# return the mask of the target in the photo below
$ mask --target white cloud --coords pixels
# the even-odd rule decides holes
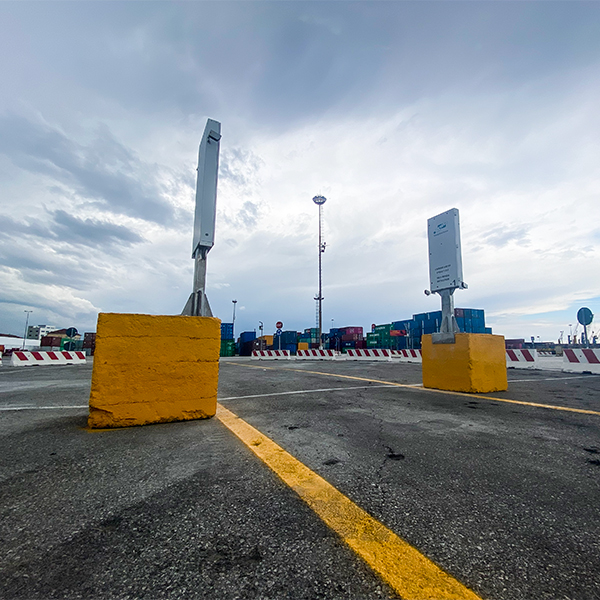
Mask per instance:
[[[236,332],[266,323],[266,332],[279,318],[290,328],[303,329],[314,324],[317,279],[317,209],[311,197],[325,194],[323,263],[325,324],[370,326],[439,308],[439,298],[422,295],[428,281],[426,218],[455,206],[461,211],[465,278],[471,288],[456,293],[456,305],[484,308],[496,332],[523,338],[525,330],[554,340],[583,301],[596,313],[600,290],[594,274],[598,259],[600,117],[597,110],[600,41],[589,33],[590,16],[599,9],[579,6],[561,37],[561,6],[479,5],[473,12],[456,3],[434,12],[429,4],[355,4],[347,11],[325,3],[271,4],[264,13],[248,2],[240,11],[201,3],[175,7],[169,20],[163,19],[163,5],[118,5],[121,17],[116,28],[91,6],[78,15],[46,14],[59,33],[57,43],[48,47],[40,13],[28,24],[33,40],[26,49],[9,31],[3,60],[12,61],[0,98],[3,132],[0,171],[3,193],[0,228],[0,286],[5,295],[0,330],[19,332],[23,307],[35,306],[38,319],[93,329],[96,310],[177,314],[190,293],[193,265],[190,254],[197,145],[207,116],[223,123],[216,243],[208,258],[208,295],[215,314],[229,321],[233,298],[240,301]],[[26,23],[20,9],[3,7],[18,22]],[[543,33],[554,31],[551,43]]]

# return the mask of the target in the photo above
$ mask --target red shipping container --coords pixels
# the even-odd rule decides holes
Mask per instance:
[[[342,341],[358,341],[363,339],[363,337],[361,333],[354,333],[350,334],[348,333],[341,336]]]
[[[361,327],[347,327],[343,328],[340,328],[340,333],[342,333],[342,335],[349,335],[358,334],[363,335],[363,328]]]
[[[356,341],[355,349],[365,349],[367,348],[367,344],[366,340],[361,340],[363,339]]]

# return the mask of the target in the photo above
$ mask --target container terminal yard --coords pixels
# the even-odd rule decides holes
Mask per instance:
[[[8,599],[85,598],[378,598],[595,599],[600,586],[600,376],[544,370],[510,370],[508,391],[477,395],[423,389],[420,364],[318,361],[312,362],[256,361],[246,357],[221,358],[218,393],[219,406],[216,418],[92,432],[86,426],[93,357],[86,364],[55,367],[0,367],[1,512],[0,597]],[[284,471],[311,474],[322,487],[313,490],[320,500],[299,496],[300,486],[276,470],[283,451],[288,459]],[[370,531],[363,514],[375,520],[389,539],[396,540],[382,556],[369,556]],[[352,508],[339,525],[327,517],[343,510],[346,500]],[[367,528],[351,543],[344,537],[351,526]],[[413,561],[397,561],[397,552],[414,553]],[[251,429],[249,440],[236,429],[242,423]]]

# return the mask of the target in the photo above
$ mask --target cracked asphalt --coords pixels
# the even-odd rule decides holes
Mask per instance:
[[[480,596],[491,599],[593,600],[600,595],[600,416],[505,403],[504,399],[600,411],[600,378],[543,371],[509,371],[509,391],[479,398],[385,385],[381,381],[412,385],[421,383],[420,365],[358,362],[260,362],[238,359],[221,362],[219,394],[220,403],[263,433]],[[393,598],[397,597],[294,493],[216,419],[92,433],[85,430],[86,409],[88,399],[91,367],[0,368],[0,598]]]

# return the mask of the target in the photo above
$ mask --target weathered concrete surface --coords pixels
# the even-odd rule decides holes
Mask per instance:
[[[508,386],[505,352],[505,344],[503,336],[484,334],[459,333],[455,335],[455,344],[433,344],[431,335],[424,335],[422,339],[422,364],[423,386],[429,388],[474,393],[487,393],[506,390]]]
[[[213,318],[177,316],[158,316],[134,314],[100,313],[98,320],[94,365],[90,398],[88,426],[92,428],[110,428],[213,417],[216,409],[220,342],[220,320]]]

